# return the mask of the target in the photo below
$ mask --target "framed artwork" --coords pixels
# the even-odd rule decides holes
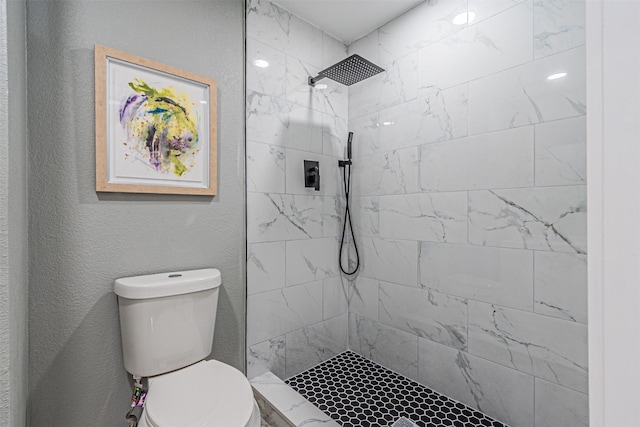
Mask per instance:
[[[100,45],[95,45],[96,178],[96,191],[168,194],[212,195],[217,193],[217,114],[216,83],[213,79]]]

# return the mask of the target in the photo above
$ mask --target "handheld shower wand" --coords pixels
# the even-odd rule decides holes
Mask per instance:
[[[339,160],[339,167],[343,169],[343,179],[346,203],[344,220],[340,245],[339,255],[339,265],[342,272],[346,275],[352,276],[358,271],[360,263],[358,250],[353,230],[353,226],[350,214],[349,199],[351,175],[352,157],[352,148],[353,132],[349,132],[347,144],[347,160]],[[342,257],[346,234],[347,223],[348,223],[353,243],[356,264],[353,270],[349,271],[349,264],[344,268]]]

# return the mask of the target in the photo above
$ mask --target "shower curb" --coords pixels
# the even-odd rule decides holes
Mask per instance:
[[[280,418],[286,422],[292,427],[318,427],[322,426],[327,427],[340,427],[340,425],[323,412],[271,372],[267,372],[250,380],[259,404],[261,399],[276,411],[274,418]],[[273,427],[282,427],[278,425]]]

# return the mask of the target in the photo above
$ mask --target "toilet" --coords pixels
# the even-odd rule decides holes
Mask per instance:
[[[205,269],[123,278],[115,280],[114,291],[118,297],[123,352],[125,369],[137,379],[148,377],[148,391],[143,412],[138,427],[260,427],[260,414],[247,378],[235,368],[216,360],[203,360],[211,353],[221,277],[219,269]]]

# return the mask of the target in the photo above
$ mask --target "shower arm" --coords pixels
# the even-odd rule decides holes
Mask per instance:
[[[314,87],[317,82],[325,78],[325,76],[321,75],[319,75],[315,77],[308,76],[308,82],[309,86]]]

